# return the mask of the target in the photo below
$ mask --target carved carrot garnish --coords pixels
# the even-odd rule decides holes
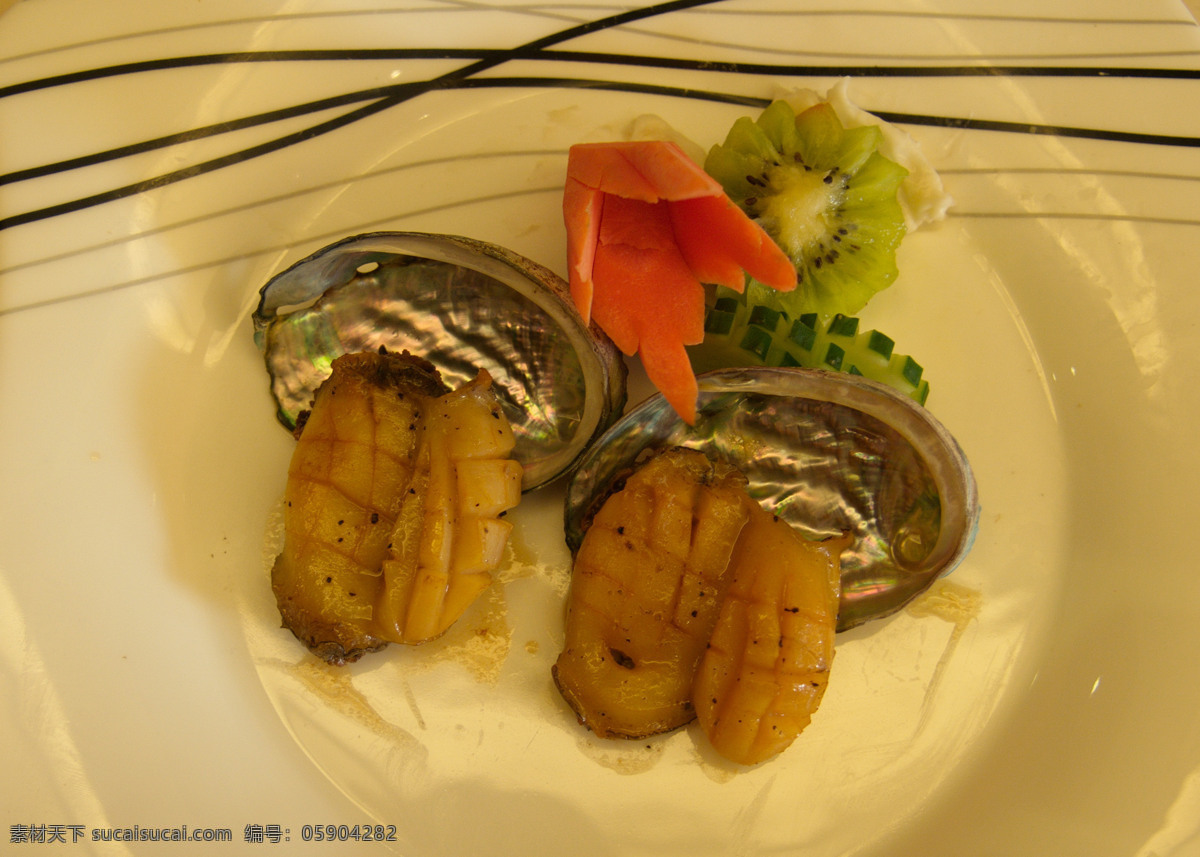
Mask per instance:
[[[766,233],[728,198],[720,184],[710,177],[675,144],[661,140],[574,145],[570,150],[563,206],[568,245],[568,278],[574,303],[586,321],[593,319],[626,355],[638,354],[650,380],[689,425],[695,421],[698,387],[685,347],[700,343],[704,334],[704,283],[724,285],[741,292],[748,274],[778,290],[790,290],[797,284],[795,266]]]

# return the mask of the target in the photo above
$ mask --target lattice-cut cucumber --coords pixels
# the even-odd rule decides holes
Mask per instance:
[[[807,312],[794,319],[778,308],[747,302],[731,291],[719,287],[707,307],[704,342],[689,349],[695,371],[742,365],[792,366],[836,370],[860,375],[889,385],[921,404],[926,402],[930,387],[923,377],[923,367],[910,356],[895,353],[894,340],[877,330],[859,331],[860,318],[838,314],[826,318]]]

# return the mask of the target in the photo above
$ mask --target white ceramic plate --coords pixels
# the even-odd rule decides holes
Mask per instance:
[[[231,0],[197,3],[25,1],[0,18],[0,725],[4,737],[3,836],[80,835],[76,853],[174,853],[181,846],[90,842],[106,828],[229,828],[234,851],[287,845],[288,853],[339,853],[336,842],[304,842],[306,825],[394,825],[397,841],[358,846],[424,857],[467,854],[919,854],[1194,855],[1200,853],[1200,586],[1190,541],[1196,511],[1200,292],[1200,32],[1178,2],[881,0],[847,6],[796,0],[739,0],[632,15],[599,3],[511,4]],[[920,141],[957,201],[946,222],[905,240],[900,279],[862,314],[925,364],[933,409],[971,455],[986,510],[973,555],[923,607],[842,635],[830,690],[814,723],[782,758],[750,771],[716,762],[693,729],[634,745],[598,742],[577,726],[550,684],[568,572],[553,492],[530,496],[517,512],[512,573],[445,641],[417,650],[394,647],[340,672],[319,668],[279,626],[267,579],[271,528],[292,442],[275,421],[248,319],[260,286],[271,274],[338,237],[379,228],[453,232],[500,243],[562,272],[565,253],[558,201],[568,145],[617,135],[636,116],[654,112],[705,147],[783,86],[826,88],[845,74],[853,100],[896,121]]]

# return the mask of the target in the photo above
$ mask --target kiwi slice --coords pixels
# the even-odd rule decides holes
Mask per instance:
[[[908,170],[884,157],[877,149],[883,133],[877,126],[844,128],[831,105],[822,102],[797,115],[786,101],[774,101],[756,120],[740,117],[731,128],[724,143],[711,148],[703,168],[723,186],[729,197],[766,230],[795,263],[799,284],[794,292],[780,295],[751,279],[748,284],[752,303],[785,306],[794,317],[811,312],[827,318],[839,313],[853,316],[879,291],[893,283],[897,275],[895,252],[905,233],[905,220],[896,193]]]

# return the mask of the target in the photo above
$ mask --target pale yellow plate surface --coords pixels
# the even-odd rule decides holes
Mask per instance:
[[[0,731],[4,735],[3,837],[80,833],[73,853],[179,853],[182,848],[339,854],[345,845],[304,841],[311,825],[395,825],[395,843],[356,844],[367,853],[526,855],[1200,855],[1200,582],[1190,536],[1198,509],[1200,386],[1200,32],[1180,2],[891,0],[848,7],[800,0],[733,0],[549,38],[620,11],[603,5],[230,0],[189,4],[26,0],[0,18]],[[694,729],[635,745],[597,742],[577,726],[550,684],[568,572],[554,490],[530,496],[518,511],[511,568],[496,591],[445,640],[421,650],[391,649],[337,673],[318,667],[278,625],[266,573],[291,440],[275,420],[248,319],[263,281],[334,239],[375,228],[451,232],[501,243],[561,272],[566,258],[558,197],[570,143],[616,135],[641,114],[655,113],[705,147],[751,108],[729,98],[766,99],[792,85],[826,89],[844,75],[858,104],[892,117],[922,144],[956,201],[945,222],[905,239],[899,280],[862,313],[921,361],[934,388],[928,404],[972,457],[985,511],[974,552],[936,594],[894,618],[842,635],[831,686],[815,722],[783,757],[752,771],[716,761]],[[229,829],[229,846],[92,842],[93,831],[179,829]]]

